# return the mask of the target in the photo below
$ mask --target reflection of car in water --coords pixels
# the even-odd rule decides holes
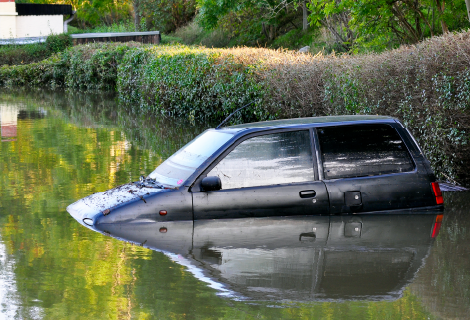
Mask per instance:
[[[144,246],[173,256],[175,261],[186,265],[196,276],[218,288],[231,291],[235,296],[258,300],[277,300],[286,299],[299,301],[332,299],[337,300],[358,299],[377,300],[398,298],[405,287],[413,278],[422,265],[439,230],[442,215],[417,214],[379,215],[307,216],[233,219],[116,224],[100,224],[97,230],[118,238],[140,244]]]
[[[108,191],[91,195],[68,206],[67,210],[81,223],[89,226],[120,222],[166,221],[281,216],[365,213],[392,213],[397,210],[442,210],[443,199],[433,173],[428,162],[410,134],[396,119],[378,116],[343,116],[294,119],[246,124],[232,127],[207,130],[165,161],[146,178]]]

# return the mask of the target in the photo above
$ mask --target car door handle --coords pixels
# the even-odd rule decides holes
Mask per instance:
[[[313,190],[306,190],[304,191],[300,191],[299,194],[301,198],[309,198],[314,197],[316,196],[316,192]]]
[[[299,241],[302,241],[302,237],[304,237],[304,241],[305,240],[312,242],[316,240],[316,234],[314,232],[310,232],[308,233],[301,233],[299,236]],[[305,239],[306,238],[308,239]]]

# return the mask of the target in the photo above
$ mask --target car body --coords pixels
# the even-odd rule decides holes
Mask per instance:
[[[442,196],[429,162],[410,133],[397,119],[383,116],[359,116],[316,117],[270,121],[246,124],[217,129],[208,129],[165,161],[146,178],[104,192],[93,194],[70,205],[67,210],[72,216],[84,225],[92,226],[97,224],[212,219],[226,219],[277,216],[322,215],[384,213],[443,210]]]

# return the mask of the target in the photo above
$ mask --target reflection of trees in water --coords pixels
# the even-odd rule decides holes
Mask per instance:
[[[124,111],[116,111],[114,121],[107,118],[114,112],[108,111],[113,105],[99,104],[93,107],[92,102],[79,100],[69,103],[66,95],[53,93],[49,96],[40,93],[38,97],[33,93],[24,97],[0,96],[3,104],[20,104],[24,110],[18,120],[18,140],[1,144],[0,155],[0,233],[7,252],[15,260],[16,289],[20,301],[9,301],[19,305],[18,314],[20,318],[27,319],[31,317],[30,310],[37,306],[43,308],[45,318],[66,318],[70,315],[87,314],[89,318],[106,318],[111,315],[117,319],[127,318],[138,304],[136,296],[138,280],[143,278],[135,274],[153,253],[145,249],[116,241],[85,229],[70,217],[65,211],[65,207],[73,201],[97,191],[102,191],[137,178],[142,171],[151,172],[160,161],[152,152],[129,142],[128,134],[113,123],[120,116],[125,119]],[[159,257],[157,266],[167,270],[173,263]],[[168,289],[171,281],[178,283],[167,274],[159,279]],[[154,124],[144,132],[143,122],[140,126],[142,137],[155,130]],[[183,294],[182,289],[169,295],[175,299]],[[173,153],[176,142],[169,145],[168,153]],[[38,108],[48,111],[44,118]],[[176,278],[181,276],[181,269]],[[134,128],[126,128],[129,132]]]
[[[19,110],[17,118],[19,119],[17,120],[32,119],[41,119],[45,117],[46,113],[42,110],[39,111],[35,110]]]
[[[119,128],[126,136],[126,140],[141,148],[149,149],[161,156],[163,160],[169,157],[178,149],[191,140],[210,125],[196,125],[181,119],[172,119],[153,115],[149,112],[143,112],[140,106],[122,106],[113,92],[72,92],[42,90],[38,91],[12,90],[0,92],[0,99],[6,102],[10,101],[14,103],[20,99],[22,107],[29,105],[33,107],[24,111],[25,115],[32,115],[38,111],[31,108],[43,108],[40,112],[47,110],[54,113],[54,117],[65,118],[72,123],[80,127],[87,127],[91,128],[102,127]]]
[[[420,270],[416,279],[410,287],[412,293],[417,295],[428,310],[437,316],[444,318],[467,319],[470,313],[470,255],[468,254],[470,245],[470,218],[468,209],[470,198],[470,192],[449,192],[444,193],[446,209],[444,215],[444,220],[438,237],[427,259],[424,267]]]

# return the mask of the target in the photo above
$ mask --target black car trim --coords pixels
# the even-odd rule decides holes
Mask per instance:
[[[431,212],[440,212],[444,210],[444,206],[442,205],[437,205],[433,206],[417,207],[409,208],[405,208],[388,210],[372,211],[360,212],[347,214],[350,215],[362,215],[366,214],[368,215],[375,214],[379,215],[386,214],[404,214],[404,212],[406,212],[405,214],[414,213],[418,214],[422,214],[424,212],[422,211]]]
[[[328,179],[324,179],[324,181],[331,182],[337,181],[339,180],[358,179],[365,179],[370,178],[385,177],[401,175],[415,174],[418,173],[418,170],[416,166],[413,171],[401,172],[384,174],[382,175],[372,175],[364,176],[350,177],[340,178]]]
[[[310,128],[310,135],[311,145],[312,157],[314,168],[314,177],[315,181],[321,180],[319,175],[318,158],[316,144],[315,132],[315,128]],[[316,171],[315,169],[316,166]]]
[[[317,164],[318,179],[323,181],[324,179],[323,168],[323,164],[321,152],[318,135],[317,128],[313,128],[313,136],[316,156]]]
[[[394,118],[387,118],[383,119],[357,120],[340,121],[334,122],[309,123],[299,124],[293,124],[282,126],[282,125],[266,127],[252,127],[242,128],[226,127],[218,129],[212,129],[223,132],[225,130],[230,133],[234,134],[237,139],[242,136],[253,133],[259,132],[263,132],[273,130],[286,129],[288,130],[317,128],[320,127],[341,126],[350,125],[373,124],[395,124],[397,120]]]

